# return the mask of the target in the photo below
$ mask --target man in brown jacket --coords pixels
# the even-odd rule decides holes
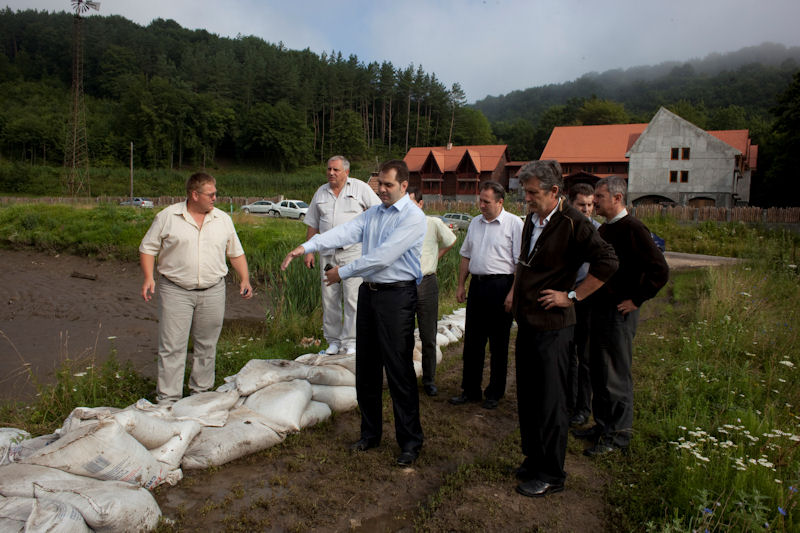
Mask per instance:
[[[562,196],[563,185],[561,166],[555,161],[534,161],[521,168],[519,175],[529,210],[524,226],[521,250],[514,281],[512,310],[519,327],[515,351],[518,406],[522,449],[525,459],[515,474],[521,481],[516,490],[526,496],[540,496],[563,490],[565,477],[564,463],[569,425],[566,398],[570,343],[573,337],[575,318],[574,304],[590,295],[612,276],[618,265],[613,248],[601,238],[587,217],[568,204]],[[584,262],[589,262],[589,272],[585,279],[573,290],[578,270]]]

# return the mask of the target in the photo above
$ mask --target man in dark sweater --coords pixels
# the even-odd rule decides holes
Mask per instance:
[[[564,463],[569,425],[566,396],[569,353],[576,319],[574,305],[598,289],[617,269],[617,260],[610,245],[601,238],[587,217],[568,204],[562,196],[563,184],[561,166],[555,161],[534,161],[522,167],[519,174],[529,211],[523,229],[521,249],[514,280],[512,308],[518,327],[515,355],[518,405],[522,451],[526,458],[515,473],[521,481],[516,490],[526,496],[541,496],[564,489]],[[575,287],[577,271],[585,261],[589,263],[588,273],[583,281]]]
[[[591,457],[627,448],[631,439],[633,420],[632,346],[642,302],[655,296],[668,280],[668,266],[663,255],[655,245],[648,229],[642,222],[627,213],[626,206],[627,181],[621,177],[613,176],[601,180],[596,184],[594,200],[597,214],[605,217],[606,221],[597,231],[612,246],[619,260],[619,269],[592,298],[590,365],[593,393],[592,409],[596,425],[587,430],[573,432],[576,437],[594,440],[594,445],[583,452]]]

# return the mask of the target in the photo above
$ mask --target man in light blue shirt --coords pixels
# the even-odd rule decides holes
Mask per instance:
[[[382,435],[382,394],[383,372],[385,368],[394,411],[396,437],[401,450],[396,463],[407,467],[416,460],[423,443],[423,435],[419,415],[419,399],[412,359],[414,343],[414,316],[417,300],[417,285],[422,279],[420,256],[427,223],[424,213],[406,195],[409,175],[407,164],[400,160],[389,160],[382,165],[378,178],[378,195],[383,204],[372,207],[355,218],[324,233],[316,235],[290,252],[283,261],[280,269],[285,270],[293,258],[326,249],[333,249],[358,242],[362,242],[362,256],[346,265],[334,267],[325,272],[326,283],[332,284],[351,277],[361,277],[364,281],[359,289],[356,329],[356,389],[362,417],[360,439],[350,447],[355,451],[364,451],[379,446]]]

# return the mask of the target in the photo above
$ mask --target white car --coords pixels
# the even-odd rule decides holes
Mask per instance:
[[[274,203],[270,212],[273,216],[291,218],[304,219],[309,207],[305,202],[298,200],[284,200],[279,203]]]
[[[275,205],[273,202],[265,200],[261,200],[242,206],[242,211],[246,214],[254,213],[255,214],[269,214],[273,209]]]
[[[131,200],[127,200],[120,202],[120,206],[131,206],[145,208],[154,208],[154,203],[150,200],[145,198],[135,197]]]

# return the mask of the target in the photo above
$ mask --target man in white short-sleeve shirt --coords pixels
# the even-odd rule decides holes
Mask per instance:
[[[334,267],[343,266],[361,257],[361,242],[331,250],[320,250],[319,255],[319,263],[321,278],[321,290],[323,313],[323,334],[328,344],[326,354],[335,354],[340,352],[355,354],[356,313],[359,287],[362,281],[360,277],[349,278],[328,286],[325,282],[325,271]],[[308,227],[306,241],[316,234],[322,233],[351,220],[372,206],[380,204],[380,200],[370,186],[363,182],[349,177],[350,163],[345,157],[338,155],[330,158],[327,164],[327,174],[328,182],[320,187],[314,194],[304,221]],[[315,258],[313,252],[305,255],[305,265],[309,268],[314,268]]]
[[[230,216],[213,206],[216,198],[216,183],[213,177],[204,173],[195,173],[186,183],[187,201],[173,204],[158,213],[139,246],[140,262],[144,279],[141,291],[142,298],[149,303],[155,291],[154,267],[158,256],[159,290],[159,323],[157,399],[161,402],[172,402],[183,396],[183,382],[189,335],[193,340],[193,359],[189,387],[193,394],[209,390],[214,384],[216,344],[222,327],[225,308],[225,285],[224,278],[227,273],[226,255],[240,279],[239,291],[243,298],[251,298],[252,294],[246,257]]]
[[[493,181],[486,181],[481,184],[479,199],[481,214],[472,220],[460,252],[461,256],[457,294],[458,302],[467,302],[461,395],[452,398],[448,401],[454,405],[483,401],[482,406],[487,409],[495,409],[506,391],[508,348],[512,319],[511,310],[512,290],[517,258],[520,252],[523,222],[519,217],[503,209],[505,191],[501,184]],[[482,392],[481,387],[487,340],[490,352],[490,378],[488,386]],[[466,278],[471,275],[468,299],[465,288]]]

